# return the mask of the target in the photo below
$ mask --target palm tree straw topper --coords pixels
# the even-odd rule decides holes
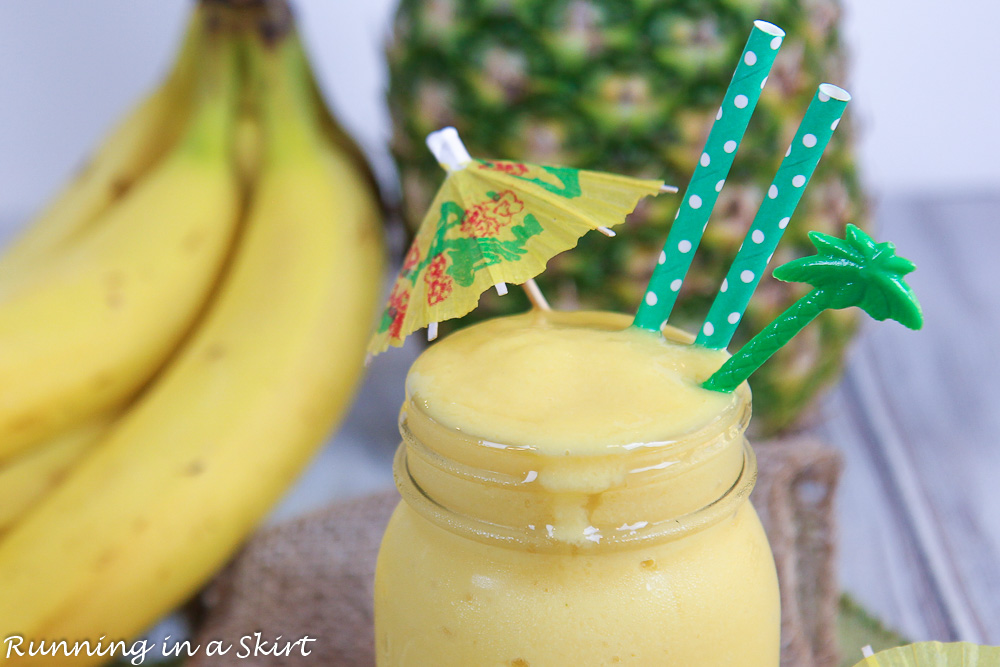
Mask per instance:
[[[912,329],[921,329],[923,320],[919,303],[903,277],[915,269],[913,262],[896,254],[893,243],[876,243],[864,231],[853,225],[848,225],[845,239],[813,231],[808,234],[817,251],[815,255],[794,260],[773,270],[774,277],[782,281],[809,283],[813,289],[797,301],[747,343],[701,386],[721,392],[731,392],[795,335],[824,310],[859,307],[876,320],[893,319]]]

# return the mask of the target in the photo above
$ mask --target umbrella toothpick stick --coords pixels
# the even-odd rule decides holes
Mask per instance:
[[[428,135],[426,141],[428,148],[442,167],[448,172],[458,171],[473,161],[471,156],[459,136],[457,130],[453,127],[446,127]]]
[[[534,279],[529,279],[521,285],[534,308],[544,311],[552,311],[551,307]],[[430,322],[427,327],[427,339],[429,342],[435,340],[438,336],[438,322]],[[497,292],[502,296],[507,293],[506,283],[500,283],[496,285]]]
[[[544,311],[551,311],[551,307],[534,279],[529,279],[522,285],[529,300],[532,304],[534,308]]]

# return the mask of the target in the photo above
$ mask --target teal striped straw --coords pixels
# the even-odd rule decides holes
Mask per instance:
[[[710,132],[698,164],[695,168],[682,200],[662,251],[632,325],[658,332],[669,317],[720,192],[732,166],[736,151],[757,103],[785,34],[783,30],[770,23],[757,20],[753,28]]]
[[[791,144],[758,211],[696,338],[696,344],[712,349],[723,349],[727,347],[766,268],[851,97],[847,91],[828,83],[820,85],[802,120]]]

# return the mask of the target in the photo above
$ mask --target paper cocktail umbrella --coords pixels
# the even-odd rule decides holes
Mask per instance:
[[[412,331],[471,312],[486,289],[508,283],[521,284],[540,274],[551,257],[575,246],[580,237],[592,229],[606,229],[622,222],[641,198],[668,190],[660,180],[643,180],[611,174],[561,167],[532,165],[513,161],[472,159],[451,127],[428,136],[428,144],[448,174],[432,203],[407,254],[385,310],[369,346],[369,354],[377,354],[391,345],[399,346]]]
[[[731,392],[823,310],[859,307],[876,320],[893,319],[912,329],[920,329],[923,321],[920,305],[903,277],[916,268],[911,261],[896,254],[892,243],[876,243],[865,232],[853,225],[848,225],[845,239],[813,231],[808,235],[818,252],[814,255],[794,260],[776,268],[773,273],[775,278],[788,282],[803,282],[812,285],[812,290],[802,297],[746,344],[702,385],[710,390]]]
[[[953,643],[921,642],[886,650],[870,656],[855,665],[855,667],[995,667],[1000,664],[1000,647],[991,647],[962,642]]]

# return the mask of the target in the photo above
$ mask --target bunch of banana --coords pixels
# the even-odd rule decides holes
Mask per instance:
[[[128,640],[190,595],[223,564],[296,477],[345,410],[356,386],[381,289],[383,248],[378,200],[363,160],[323,106],[284,0],[202,0],[174,73],[111,137],[93,164],[0,260],[0,639],[15,634],[30,640]],[[102,657],[20,659],[27,664],[93,664]]]

